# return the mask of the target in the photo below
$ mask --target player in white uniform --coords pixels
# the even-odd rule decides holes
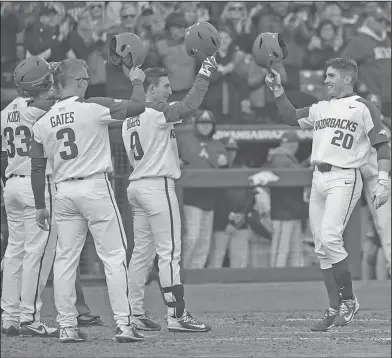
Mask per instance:
[[[128,301],[128,274],[126,264],[126,239],[121,219],[108,178],[108,173],[112,172],[112,167],[108,128],[108,123],[143,113],[145,106],[145,97],[142,85],[144,73],[137,68],[129,71],[129,78],[132,82],[133,88],[132,98],[128,101],[114,100],[110,98],[97,98],[83,99],[89,80],[86,63],[82,60],[69,59],[61,62],[58,69],[62,89],[62,97],[33,127],[34,138],[31,143],[31,154],[32,160],[31,177],[37,215],[37,222],[40,227],[47,230],[46,220],[49,215],[45,205],[43,190],[44,178],[43,174],[47,159],[53,169],[53,175],[57,190],[55,201],[55,217],[59,231],[53,270],[55,303],[58,313],[57,320],[60,326],[60,341],[65,342],[83,341],[86,337],[77,330],[77,312],[74,305],[76,300],[75,285],[76,272],[81,252],[85,242],[87,229],[92,233],[99,256],[104,264],[109,296],[117,327],[115,337],[120,342],[131,342],[143,340],[143,336],[136,332],[135,326],[131,321],[131,308]]]
[[[167,307],[167,322],[169,331],[205,332],[211,329],[208,325],[198,321],[185,309],[184,288],[180,279],[181,237],[181,225],[180,212],[175,190],[175,181],[181,174],[177,144],[173,123],[180,123],[183,118],[199,107],[207,91],[211,73],[217,66],[214,57],[209,57],[203,63],[191,90],[182,101],[170,103],[166,102],[172,92],[166,70],[157,68],[146,69],[146,77],[144,85],[146,96],[146,111],[139,116],[127,119],[123,124],[122,133],[124,144],[133,170],[130,176],[130,182],[127,192],[129,201],[133,211],[134,225],[134,247],[129,266],[130,292],[130,302],[137,327],[142,330],[160,330],[161,326],[146,315],[143,307],[145,286],[149,272],[156,254],[158,255],[159,278]]]
[[[378,168],[378,182],[374,190],[373,199],[376,210],[387,202],[390,196],[388,177],[390,170],[390,152],[386,133],[382,126],[378,109],[353,92],[353,87],[357,78],[357,65],[353,60],[342,58],[328,60],[325,82],[330,100],[318,102],[309,107],[295,109],[284,93],[279,74],[275,71],[267,76],[266,83],[273,91],[281,118],[291,125],[299,125],[303,128],[314,128],[311,162],[315,167],[310,198],[310,222],[317,255],[319,259],[331,306],[327,310],[322,321],[316,323],[310,330],[325,331],[334,326],[342,326],[351,322],[359,307],[358,302],[353,293],[351,277],[348,266],[347,252],[345,248],[342,235],[348,220],[361,194],[363,184],[359,169],[368,163],[372,146],[377,150]]]
[[[364,194],[374,225],[377,234],[380,240],[386,263],[390,275],[391,271],[391,205],[384,205],[375,211],[372,201],[373,193],[377,184],[378,176],[377,155],[377,151],[373,148],[370,155],[369,161],[365,166],[360,168],[364,184]],[[375,105],[379,109],[381,109],[381,103],[377,97],[378,96],[370,96],[369,101]],[[390,141],[390,130],[385,126],[384,128]],[[389,187],[391,184],[391,179],[389,176]],[[383,119],[382,114],[380,119]]]
[[[53,102],[46,100],[50,93],[53,82],[53,76],[48,63],[43,59],[32,57],[21,62],[16,68],[14,74],[14,79],[19,91],[19,96],[8,105],[1,113],[1,141],[2,151],[7,151],[8,163],[1,179],[7,179],[4,191],[4,201],[7,217],[9,232],[9,238],[4,260],[3,293],[2,291],[1,306],[4,311],[2,315],[2,333],[9,335],[19,335],[58,336],[58,329],[48,326],[40,321],[40,312],[42,305],[41,294],[46,284],[54,258],[57,234],[57,230],[43,231],[36,225],[34,198],[30,181],[31,163],[29,155],[29,148],[33,125],[47,110]],[[52,219],[52,194],[54,189],[52,183],[50,166],[46,172],[44,188],[45,200]]]

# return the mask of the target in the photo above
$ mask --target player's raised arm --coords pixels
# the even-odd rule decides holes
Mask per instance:
[[[281,83],[281,78],[279,73],[274,70],[271,70],[272,73],[267,74],[265,81],[267,85],[271,90],[276,98],[276,102],[278,110],[278,114],[288,125],[293,126],[297,126],[299,125],[303,128],[313,128],[313,122],[311,114],[311,108],[310,106],[297,109],[294,107],[288,99],[284,91],[284,89]]]
[[[194,82],[193,86],[182,101],[174,102],[169,104],[165,101],[160,101],[153,103],[153,108],[160,112],[163,112],[166,120],[166,122],[177,122],[199,108],[208,90],[210,76],[218,68],[215,57],[211,56],[204,60]],[[148,92],[149,88],[145,86],[146,91]],[[169,89],[171,94],[170,87]]]
[[[128,100],[119,100],[106,97],[94,97],[84,100],[88,103],[94,103],[102,106],[102,110],[97,116],[103,123],[107,123],[115,121],[122,121],[127,118],[136,116],[144,112],[145,108],[145,95],[143,87],[143,83],[145,76],[144,72],[138,68],[129,70],[128,76],[132,83],[133,89],[131,98]]]

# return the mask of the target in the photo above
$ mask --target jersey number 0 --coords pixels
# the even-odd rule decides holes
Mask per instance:
[[[130,148],[133,153],[135,161],[136,160],[140,160],[143,158],[144,154],[143,148],[142,148],[138,132],[135,131],[131,133],[130,140]]]
[[[56,139],[59,140],[65,139],[63,143],[66,148],[66,150],[59,153],[61,159],[66,160],[70,160],[76,158],[78,154],[78,148],[75,142],[76,139],[74,130],[70,128],[63,128],[56,133]]]

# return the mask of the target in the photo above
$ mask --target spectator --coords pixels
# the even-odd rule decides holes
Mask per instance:
[[[58,3],[57,8],[49,4],[50,5],[44,5],[40,12],[39,21],[34,23],[27,28],[25,34],[26,57],[35,56],[41,57],[45,59],[49,62],[55,61],[55,62],[64,60],[67,57],[73,57],[72,53],[69,48],[67,38],[69,31],[69,20],[67,20],[62,23],[63,18],[58,10]]]
[[[318,27],[315,34],[311,39],[307,47],[307,54],[306,58],[304,62],[304,68],[314,70],[320,70],[324,68],[326,61],[330,59],[338,56],[339,51],[341,42],[337,40],[337,28],[332,21],[328,20],[323,20]]]
[[[185,35],[186,22],[183,14],[179,13],[171,13],[166,20],[166,27],[167,33],[165,38],[158,41],[156,45],[158,54],[163,65],[167,69],[173,93],[170,99],[171,101],[182,100],[192,86],[195,77],[196,67],[196,60],[187,54],[184,41]]]
[[[1,111],[13,100],[17,97],[18,93],[17,88],[15,85],[13,78],[13,74],[18,62],[14,58],[1,63],[1,97],[0,95],[1,103]]]
[[[11,2],[1,2],[1,63],[2,65],[8,61],[23,60],[25,55],[24,52],[23,40],[23,36],[24,24],[23,23],[17,14],[13,9]]]
[[[253,189],[235,189],[230,188],[223,191],[219,201],[215,210],[214,221],[214,231],[208,263],[208,268],[221,268],[228,249],[230,265],[231,268],[245,268],[248,266],[249,250],[249,231],[247,223],[248,213],[251,211],[255,201],[255,197]],[[239,169],[247,167],[242,162],[241,157],[237,156],[238,148],[236,141],[230,137],[225,143],[229,159],[229,167]]]
[[[270,260],[270,267],[283,267],[287,266],[300,267],[304,266],[304,260],[302,236],[302,226],[301,221],[304,215],[305,207],[303,199],[303,188],[271,188],[271,217],[273,224],[273,230]],[[295,155],[298,149],[299,144],[297,135],[293,132],[286,132],[282,137],[282,141],[279,147],[269,151],[268,162],[265,166],[267,168],[291,168],[295,169],[301,167]]]
[[[252,22],[248,15],[248,11],[245,2],[228,2],[224,8],[221,17],[221,23],[226,27],[228,27],[232,36],[232,40],[235,46],[237,46],[242,51],[249,54],[252,52],[252,48],[254,39],[251,33],[252,28],[251,27]]]
[[[387,117],[391,117],[391,40],[387,35],[387,27],[390,22],[390,20],[381,8],[373,8],[367,15],[364,21],[363,26],[359,28],[357,36],[352,38],[342,52],[341,56],[354,59],[358,65],[358,91],[361,95],[374,94],[381,97],[382,101],[382,105],[381,112]]]
[[[184,227],[185,233],[183,241],[183,268],[198,269],[204,268],[209,252],[213,226],[214,214],[214,209],[217,203],[219,193],[216,189],[202,188],[190,188],[184,190],[183,204],[184,216]],[[180,158],[184,164],[184,168],[201,169],[216,169],[228,166],[228,155],[223,143],[212,138],[215,131],[215,121],[212,113],[209,111],[197,110],[195,120],[195,129],[193,132],[177,136],[179,153]]]
[[[217,120],[217,123],[238,123],[241,115],[241,100],[246,97],[247,89],[246,83],[235,70],[237,65],[242,61],[244,55],[232,41],[230,30],[224,27],[220,27],[219,32],[221,40],[221,47],[215,55],[216,60],[219,66],[216,72],[211,76],[209,89],[201,106],[203,108],[211,111]]]

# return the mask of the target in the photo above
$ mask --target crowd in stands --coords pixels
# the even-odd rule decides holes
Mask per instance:
[[[260,32],[278,32],[282,34],[290,55],[274,69],[280,73],[288,96],[295,106],[307,106],[324,97],[323,71],[326,60],[335,57],[350,57],[357,61],[359,68],[359,78],[356,88],[357,93],[366,97],[375,96],[379,102],[384,116],[391,118],[391,2],[223,2],[153,2],[55,1],[50,2],[1,2],[1,102],[2,108],[16,96],[12,75],[16,64],[27,56],[40,56],[49,61],[60,61],[66,58],[80,58],[85,60],[89,67],[90,84],[85,97],[108,96],[121,99],[130,97],[131,85],[124,75],[107,65],[108,46],[112,35],[123,32],[135,32],[145,44],[146,56],[143,68],[161,66],[167,68],[173,92],[171,100],[181,100],[192,86],[199,64],[186,54],[184,43],[185,29],[198,21],[208,21],[218,29],[221,39],[221,47],[216,54],[218,69],[211,78],[209,90],[198,113],[189,120],[201,122],[196,126],[197,139],[206,130],[205,139],[211,135],[205,128],[205,122],[216,124],[279,124],[273,97],[265,85],[266,70],[257,66],[251,56],[253,41]],[[213,215],[217,201],[213,191],[187,191],[184,201],[184,211],[193,219],[185,225],[189,229],[184,263],[190,268],[222,267],[227,248],[233,253],[229,261],[233,267],[258,267],[291,265],[289,257],[264,257],[265,252],[275,250],[268,240],[264,241],[249,235],[247,218],[251,219],[255,213],[246,192],[233,190],[226,196],[224,208]],[[198,143],[196,152],[189,151],[189,136],[185,140],[178,139],[180,154],[185,166],[218,168],[228,166],[243,167],[250,163],[243,160],[243,155],[235,159],[237,151],[232,142],[223,147],[227,162],[220,163],[220,146],[210,146],[208,150]],[[294,221],[293,226],[301,232],[300,237],[307,235],[306,210],[278,208],[275,203],[282,204],[282,192],[272,193],[265,199],[265,193],[260,192],[255,195],[261,218],[266,212],[272,221]],[[282,166],[300,167],[305,165],[298,158],[298,143],[289,138],[279,148],[266,152],[264,160],[266,167]],[[298,209],[298,202],[306,207],[304,191],[284,195],[291,198],[291,206]],[[294,266],[306,265],[305,245],[300,256],[291,259]],[[216,234],[214,240],[201,241],[210,236],[213,230]],[[234,159],[229,159],[234,151]]]

